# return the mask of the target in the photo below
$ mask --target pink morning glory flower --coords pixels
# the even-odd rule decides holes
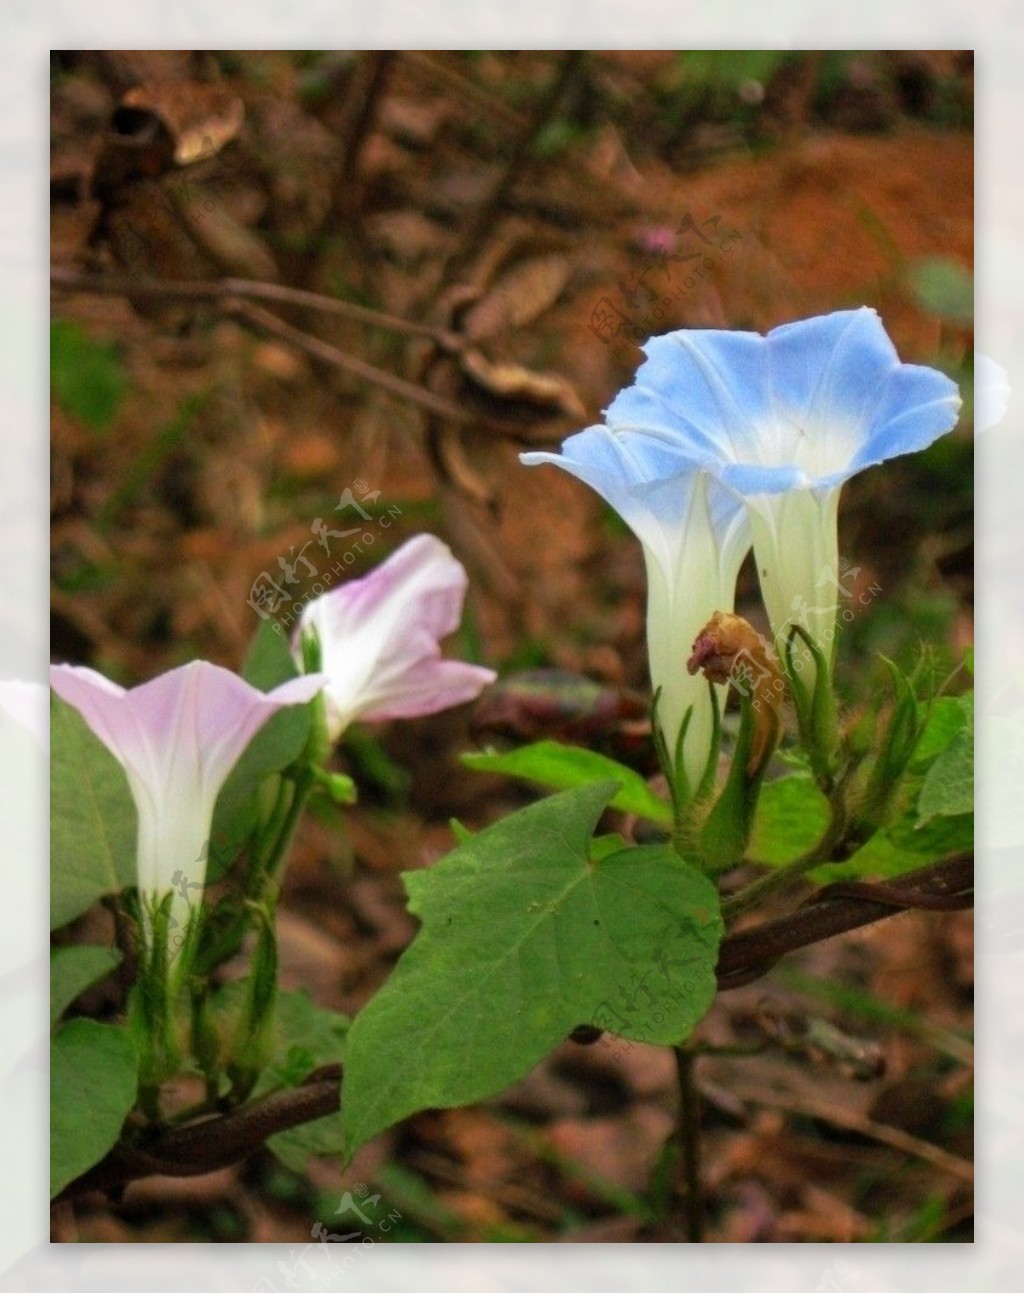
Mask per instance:
[[[140,895],[158,900],[173,892],[171,917],[184,925],[191,903],[188,888],[202,893],[215,802],[224,782],[259,729],[281,708],[310,701],[324,684],[322,674],[296,678],[265,694],[225,668],[197,660],[128,690],[89,668],[66,665],[52,666],[50,676],[52,690],[75,709],[124,768],[138,814],[137,876]]]
[[[347,582],[304,607],[293,644],[298,655],[301,634],[314,629],[319,640],[329,736],[335,741],[355,719],[372,722],[426,715],[470,701],[497,676],[491,669],[441,657],[440,641],[458,628],[468,581],[465,570],[444,543],[426,533],[409,540],[364,578]]]

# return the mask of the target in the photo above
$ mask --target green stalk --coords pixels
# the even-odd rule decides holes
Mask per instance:
[[[804,875],[818,866],[833,860],[834,850],[844,837],[847,824],[847,817],[839,786],[836,796],[830,801],[831,821],[821,839],[805,854],[745,887],[722,904],[722,916],[728,921],[784,891]]]
[[[263,890],[270,886],[275,888],[283,867],[283,862],[304,809],[315,784],[315,777],[311,768],[305,767],[293,778],[291,798],[285,811],[278,811],[280,804],[276,807],[267,832],[270,842],[269,848],[259,858],[256,869],[263,879]]]

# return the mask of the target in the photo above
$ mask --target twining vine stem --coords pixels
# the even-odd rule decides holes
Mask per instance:
[[[720,991],[737,988],[767,973],[786,953],[909,910],[957,910],[973,906],[973,853],[961,853],[905,874],[890,883],[849,882],[824,886],[791,913],[726,935],[722,943],[716,972]],[[63,1202],[97,1190],[116,1194],[132,1181],[156,1174],[178,1176],[201,1175],[240,1161],[258,1149],[271,1135],[337,1112],[340,1106],[341,1067],[335,1064],[316,1071],[301,1086],[271,1094],[225,1113],[157,1131],[137,1143],[119,1145],[80,1178],[70,1184],[53,1202]],[[595,1030],[583,1026],[580,1039],[595,1040]],[[688,1190],[687,1194],[696,1210],[700,1195]],[[695,1210],[688,1224],[691,1233],[696,1220]]]
[[[722,944],[716,971],[720,991],[738,987],[766,974],[782,956],[797,949],[911,909],[948,911],[973,907],[973,853],[965,852],[907,873],[893,883],[843,882],[827,885],[813,893],[800,907],[784,916],[727,935]]]

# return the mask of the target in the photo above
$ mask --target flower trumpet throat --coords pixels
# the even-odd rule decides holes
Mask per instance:
[[[774,649],[743,617],[732,613],[716,611],[696,636],[687,665],[688,674],[694,675],[700,670],[710,682],[731,685],[738,694],[749,699],[753,728],[751,746],[745,770],[749,777],[755,776],[765,765],[778,745],[782,732],[782,702],[785,690]]]

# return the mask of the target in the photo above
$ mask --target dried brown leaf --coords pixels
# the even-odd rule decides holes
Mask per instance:
[[[479,349],[469,349],[460,354],[460,363],[466,375],[490,394],[502,399],[523,401],[556,411],[574,419],[586,418],[586,410],[578,394],[566,379],[557,374],[539,373],[515,363],[489,360]]]
[[[182,166],[214,156],[239,133],[244,119],[244,109],[241,99],[223,87],[195,82],[162,81],[133,86],[122,98],[121,107],[150,114],[166,128],[174,142],[174,162]]]
[[[553,305],[568,282],[571,271],[569,260],[563,255],[554,253],[518,261],[497,279],[481,299],[469,309],[463,321],[462,331],[470,341],[479,342],[505,331],[522,327],[536,319]]]
[[[275,282],[280,278],[277,266],[271,253],[261,237],[235,220],[218,203],[199,204],[171,189],[169,195],[174,202],[182,223],[193,240],[214,262],[219,273],[230,277],[249,278],[266,282]]]
[[[457,430],[439,428],[431,437],[430,444],[432,456],[443,478],[466,497],[483,506],[489,508],[495,504],[495,491],[471,462],[465,442]]]

